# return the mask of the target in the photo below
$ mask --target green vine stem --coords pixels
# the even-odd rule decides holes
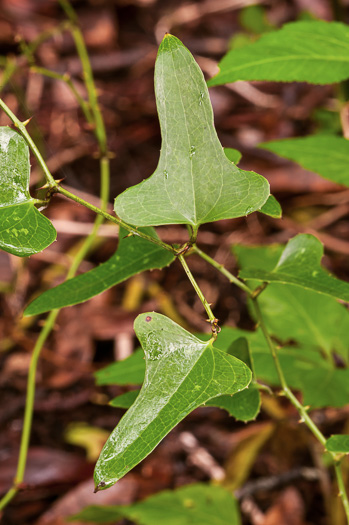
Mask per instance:
[[[30,363],[27,384],[27,393],[17,469],[13,485],[0,501],[0,509],[4,509],[22,487],[25,473],[33,416],[34,407],[37,364],[43,347],[54,326],[55,322],[60,310],[56,309],[50,312],[35,344]],[[89,67],[89,74],[85,75],[85,80],[90,104],[93,109],[93,116],[89,111],[87,104],[83,101],[82,109],[86,108],[85,116],[89,122],[95,124],[95,130],[100,152],[100,170],[101,180],[100,185],[101,211],[106,210],[109,198],[110,167],[106,144],[104,123],[97,100],[91,97],[91,93],[96,91],[90,88],[94,83],[91,67]],[[0,106],[19,130],[33,152],[43,170],[49,189],[57,188],[57,183],[48,169],[46,164],[27,131],[24,123],[20,122],[4,102],[0,98]],[[85,240],[74,259],[66,277],[67,280],[73,277],[95,240],[99,227],[103,221],[103,215],[97,215],[92,231]],[[81,100],[72,83],[72,90],[81,106]],[[83,65],[86,68],[86,56],[80,57]],[[81,45],[78,50],[79,55],[81,51]],[[89,60],[87,55],[88,65]]]
[[[77,101],[83,112],[86,120],[91,126],[95,126],[95,122],[88,103],[83,99],[77,90],[69,74],[67,73],[63,74],[50,70],[46,68],[33,65],[30,69],[31,71],[40,75],[64,82],[69,88]]]
[[[27,122],[21,122],[16,116],[10,109],[2,99],[0,99],[0,106],[7,115],[18,129],[29,146],[43,171],[48,187],[53,188],[57,186],[57,183],[50,172],[47,166],[34,142],[26,129]]]
[[[144,233],[129,225],[120,219],[107,213],[106,211],[108,199],[106,195],[101,200],[101,209],[70,192],[59,185],[50,172],[45,162],[35,144],[26,129],[25,124],[27,123],[22,123],[13,113],[2,99],[0,99],[0,106],[5,112],[19,130],[33,152],[38,162],[44,173],[46,179],[50,194],[59,193],[72,200],[84,206],[97,214],[129,231],[132,235],[141,237],[173,253],[177,254],[178,250],[172,246],[158,239]],[[108,179],[109,177],[109,158],[107,154],[101,157],[102,172],[106,173],[106,166],[108,166]]]
[[[97,214],[102,215],[106,219],[120,226],[129,231],[131,235],[137,236],[149,241],[177,255],[178,250],[174,247],[158,239],[152,237],[140,231],[135,227],[131,226],[115,216],[113,216],[94,205],[90,203],[70,192],[62,187],[57,185],[53,192],[59,193],[76,202],[84,206]]]
[[[94,82],[92,69],[88,53],[82,33],[77,23],[77,16],[69,1],[70,0],[59,0],[60,5],[65,12],[71,24],[70,30],[72,34],[82,65],[83,73],[88,94],[89,101],[95,122],[95,134],[101,149],[102,156],[107,154],[107,137],[103,118],[100,111],[95,82]]]
[[[222,264],[220,264],[200,249],[199,249],[195,243],[192,248],[193,251],[224,275],[229,281],[237,286],[244,291],[250,296],[252,294],[252,290],[235,276],[228,271]]]
[[[211,323],[212,333],[213,339],[216,339],[218,331],[218,319],[216,319],[211,309],[210,305],[204,296],[200,288],[190,270],[185,259],[184,255],[180,254],[178,258],[181,263],[186,274],[197,294],[204,307],[209,319],[207,320]]]
[[[258,296],[260,292],[264,290],[265,286],[264,284],[259,287],[259,292],[255,293],[251,290],[221,265],[212,259],[194,245],[193,250],[205,260],[227,277],[229,281],[237,285],[246,291],[253,303],[258,323],[262,331],[274,361],[280,383],[285,396],[297,410],[301,417],[301,421],[305,423],[306,425],[316,438],[323,446],[326,450],[326,438],[310,417],[306,408],[299,401],[288,386],[279,360],[276,348],[272,340],[265,324],[261,310],[258,301]],[[342,502],[348,525],[349,523],[349,501],[342,473],[341,462],[335,453],[329,452],[334,464],[335,473],[339,490],[339,496]]]

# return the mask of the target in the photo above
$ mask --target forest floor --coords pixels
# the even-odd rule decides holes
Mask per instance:
[[[245,525],[329,525],[324,516],[324,501],[330,504],[337,500],[329,473],[320,466],[320,453],[306,429],[299,425],[294,409],[280,398],[265,398],[257,420],[247,425],[233,421],[224,411],[211,407],[197,409],[174,429],[154,452],[112,489],[93,495],[92,469],[104,441],[124,412],[108,405],[109,399],[126,391],[119,386],[96,386],[93,372],[116,360],[125,358],[137,345],[133,330],[133,319],[142,311],[155,310],[177,317],[193,332],[207,331],[203,309],[177,261],[172,267],[142,274],[80,305],[61,310],[54,331],[45,346],[39,365],[34,419],[24,488],[1,516],[3,525],[64,525],[67,517],[92,504],[124,504],[142,499],[161,490],[212,479],[222,467],[240,497]],[[349,191],[256,146],[263,141],[310,134],[322,129],[338,132],[342,124],[334,108],[339,87],[257,82],[210,88],[217,132],[223,145],[242,151],[240,167],[265,175],[284,211],[281,221],[259,214],[202,226],[197,243],[235,274],[238,269],[230,248],[236,243],[251,244],[284,243],[299,231],[317,235],[325,246],[324,266],[339,277],[349,281]],[[255,38],[250,17],[244,16],[248,1],[118,0],[87,0],[74,3],[90,55],[111,153],[111,197],[152,174],[157,164],[161,141],[153,87],[154,64],[158,45],[166,31],[173,33],[191,50],[208,79],[217,71],[217,63],[227,50],[231,38]],[[15,473],[26,394],[26,381],[31,352],[45,317],[22,318],[22,312],[29,301],[43,291],[62,282],[74,252],[92,228],[93,213],[56,195],[45,212],[58,231],[58,241],[42,252],[23,261],[0,251],[0,423],[0,492],[5,493]],[[94,138],[65,83],[30,72],[20,46],[65,20],[58,3],[51,0],[4,0],[0,17],[0,55],[11,55],[24,62],[1,92],[6,102],[22,120],[33,117],[27,128],[43,153],[54,176],[95,203],[99,192],[99,169]],[[254,329],[243,293],[231,287],[199,258],[191,257],[192,270],[222,325]],[[71,36],[65,31],[44,42],[36,51],[37,64],[60,73],[69,72],[82,94],[81,67]],[[277,1],[259,2],[271,26],[299,19],[305,10],[325,20],[332,20],[331,2],[324,0]],[[117,230],[110,224],[104,224],[97,241],[79,271],[84,272],[107,260],[117,247]],[[348,408],[316,410],[313,415],[327,434],[345,430]],[[188,239],[185,227],[160,227],[161,239],[178,244]],[[42,174],[33,159],[31,189],[42,185]],[[1,112],[0,125],[9,125],[9,119]]]

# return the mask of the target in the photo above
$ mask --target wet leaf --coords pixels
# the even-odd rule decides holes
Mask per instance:
[[[308,234],[300,234],[290,240],[286,246],[276,266],[272,271],[268,271],[258,268],[248,268],[240,272],[240,277],[244,279],[252,279],[264,282],[277,282],[299,286],[303,288],[311,290],[349,302],[349,283],[338,279],[331,275],[321,267],[321,261],[323,254],[323,244],[315,237]]]
[[[127,237],[127,232],[121,228],[119,234],[120,238],[118,248],[112,257],[92,270],[69,280],[43,293],[26,308],[24,315],[36,315],[54,309],[78,304],[85,301],[126,280],[130,277],[143,271],[151,269],[158,269],[168,265],[175,259],[172,253],[140,237]],[[147,228],[141,230],[152,237],[157,237],[154,229]]]
[[[162,135],[162,147],[158,166],[152,176],[136,186],[129,188],[115,199],[115,212],[128,223],[141,226],[172,224],[187,224],[196,227],[204,223],[247,215],[261,208],[269,196],[269,184],[264,178],[257,174],[240,170],[227,159],[220,143],[213,125],[213,113],[205,81],[201,71],[191,54],[177,38],[167,34],[160,45],[155,70],[155,90]]]
[[[297,81],[318,84],[326,84],[335,83],[347,79],[349,75],[348,63],[349,49],[349,29],[347,25],[337,22],[313,21],[299,21],[284,25],[281,29],[264,35],[256,42],[239,49],[229,51],[219,64],[220,72],[208,82],[209,86],[218,85],[243,80]]]
[[[29,149],[24,139],[19,134],[8,127],[0,127],[0,168],[1,172],[0,183],[0,249],[21,257],[29,256],[41,251],[51,244],[56,238],[56,231],[49,220],[35,208],[34,202],[29,193],[30,162],[29,155]]]
[[[202,342],[165,316],[155,313],[146,313],[138,316],[135,322],[135,331],[143,347],[146,358],[146,374],[140,394],[112,433],[104,447],[95,468],[95,483],[98,488],[108,488],[129,471],[152,451],[171,429],[189,413],[212,398],[224,394],[233,394],[247,387],[251,379],[251,372],[243,362],[214,348],[211,341]]]

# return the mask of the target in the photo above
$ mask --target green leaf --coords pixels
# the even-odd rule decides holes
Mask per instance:
[[[142,384],[144,379],[145,369],[145,360],[143,351],[140,347],[126,359],[113,363],[102,369],[95,372],[96,384],[99,385],[116,385]]]
[[[348,160],[349,156],[349,141],[342,137],[323,134],[301,138],[285,139],[277,141],[273,141],[260,144],[259,147],[271,151],[276,154],[296,162],[305,168],[318,174],[325,178],[342,185],[349,186]]]
[[[237,503],[233,495],[223,487],[205,484],[195,484],[181,487],[173,491],[167,490],[154,495],[143,501],[126,506],[91,506],[86,508],[81,512],[69,519],[99,523],[115,522],[120,519],[126,518],[140,525],[187,525],[241,525],[240,516]]]
[[[311,290],[349,302],[349,283],[340,280],[327,273],[320,265],[323,254],[323,244],[315,237],[308,234],[299,234],[289,241],[281,255],[280,259],[275,267],[272,271],[268,271],[258,268],[248,268],[240,272],[240,277],[244,279],[253,279],[264,282],[277,282],[299,286],[303,288]]]
[[[155,90],[162,135],[162,147],[158,166],[151,177],[136,186],[130,188],[115,199],[115,213],[128,223],[140,226],[172,224],[187,224],[196,228],[201,224],[219,220],[243,216],[261,208],[269,196],[269,184],[263,177],[257,174],[240,170],[227,159],[220,143],[213,125],[213,113],[205,81],[201,71],[191,54],[177,38],[167,34],[160,45],[155,68]]]
[[[326,442],[326,448],[329,452],[338,453],[342,453],[349,454],[349,435],[332,435]]]
[[[127,392],[114,398],[108,404],[114,407],[128,409],[135,401],[139,394],[140,390],[133,390],[128,392]]]
[[[49,220],[34,207],[35,200],[30,197],[29,190],[30,164],[29,149],[24,139],[19,134],[8,127],[0,127],[0,168],[1,172],[0,183],[0,249],[21,257],[29,256],[41,251],[51,244],[56,238],[56,231]]]
[[[146,457],[177,423],[192,411],[212,398],[224,394],[233,394],[247,387],[251,379],[251,372],[244,363],[214,348],[211,341],[202,342],[165,316],[155,313],[146,313],[138,316],[135,322],[135,331],[145,352],[146,360],[146,371],[144,383],[137,399],[121,420],[110,436],[101,453],[95,469],[95,483],[98,488],[108,488]]]
[[[312,409],[329,406],[336,407],[342,407],[348,403],[349,391],[349,369],[336,369],[333,363],[326,359],[317,351],[305,346],[286,347],[278,349],[278,355],[287,383],[290,387],[301,391],[303,395],[303,405],[309,405]],[[252,354],[256,378],[272,386],[280,386],[279,380],[276,370],[274,361],[261,330],[252,332],[238,329],[222,328],[223,338],[216,343],[219,348],[226,351],[230,344],[242,337],[247,338]]]
[[[264,35],[256,42],[239,49],[229,51],[219,64],[220,72],[208,82],[209,86],[218,85],[243,80],[295,81],[319,84],[326,84],[339,82],[349,77],[349,26],[338,22],[312,21],[300,21],[286,24],[279,30]]]
[[[145,270],[161,268],[170,264],[174,259],[174,254],[140,237],[127,237],[127,232],[120,227],[119,234],[119,243],[118,248],[114,254],[109,260],[90,271],[64,282],[56,287],[46,291],[33,301],[24,311],[24,315],[35,315],[58,308],[74,305],[85,301],[126,280],[130,277]],[[157,239],[155,231],[151,228],[139,230]]]
[[[259,302],[265,322],[270,333],[275,336],[280,342],[294,341],[298,343],[316,347],[330,355],[333,350],[348,363],[349,355],[349,311],[333,297],[322,295],[310,290],[306,290],[295,286],[275,283],[270,283],[259,297]],[[257,268],[270,271],[275,267],[283,249],[282,245],[260,246],[248,246],[236,245],[233,251],[237,257],[240,268],[244,269],[251,268]],[[251,307],[252,315],[254,314],[253,306]]]
[[[273,195],[270,195],[267,200],[265,204],[258,211],[274,218],[281,218],[282,216],[282,210],[281,206],[277,200]]]
[[[224,148],[224,152],[227,158],[233,163],[237,165],[238,164],[242,157],[242,156],[241,152],[236,149],[232,148]]]
[[[238,420],[246,422],[253,420],[256,418],[260,410],[261,402],[259,390],[255,384],[250,384],[248,388],[231,396],[225,395],[219,396],[209,401],[204,405],[220,408],[225,410],[233,417]]]

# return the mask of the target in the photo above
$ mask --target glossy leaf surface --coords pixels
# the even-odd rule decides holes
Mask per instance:
[[[295,161],[303,167],[320,175],[325,178],[342,185],[349,186],[348,160],[349,156],[349,141],[345,138],[332,135],[318,135],[301,138],[294,138],[268,142],[259,146],[270,151],[282,157]]]
[[[349,311],[333,297],[321,295],[316,292],[291,285],[275,283],[270,283],[259,297],[259,302],[268,331],[282,342],[294,341],[298,343],[318,348],[329,355],[334,351],[348,363],[349,357]],[[283,245],[257,246],[248,246],[236,245],[233,249],[241,269],[256,268],[271,272],[277,263],[283,250]],[[249,286],[252,286],[252,281],[248,281]],[[250,312],[254,315],[253,306]],[[261,283],[256,282],[256,286]]]
[[[208,82],[209,86],[218,85],[243,80],[296,81],[318,84],[326,84],[339,82],[349,77],[349,29],[347,25],[337,22],[313,21],[300,21],[287,24],[279,30],[264,35],[256,42],[239,49],[229,51],[219,64],[220,72]]]
[[[135,331],[144,349],[146,360],[146,374],[141,391],[135,402],[121,420],[110,436],[101,453],[95,469],[95,483],[98,488],[108,488],[146,457],[174,426],[193,410],[212,398],[224,394],[233,394],[247,387],[251,379],[251,372],[243,362],[214,348],[211,342],[202,342],[165,316],[155,313],[147,313],[139,315],[135,322]]]
[[[56,239],[56,232],[50,221],[35,208],[34,202],[29,193],[30,162],[28,146],[23,138],[9,127],[0,127],[0,225],[0,249],[21,257],[29,256],[41,251],[51,244]]]
[[[109,260],[90,271],[69,280],[43,293],[26,308],[24,315],[36,315],[57,308],[74,305],[83,302],[126,280],[130,277],[145,270],[160,268],[170,264],[175,258],[172,253],[140,237],[127,237],[127,232],[121,228],[119,234],[119,244],[115,253]],[[147,234],[155,237],[156,233],[152,228],[142,229]]]
[[[349,435],[333,435],[327,440],[326,445],[326,449],[331,452],[338,453],[342,453],[349,454]]]
[[[258,268],[248,268],[240,272],[240,277],[244,279],[255,279],[259,281],[270,282],[278,282],[286,284],[291,284],[320,293],[332,296],[345,301],[349,302],[349,283],[340,280],[329,274],[326,270],[321,267],[321,259],[323,255],[323,244],[315,237],[308,234],[300,234],[291,239],[286,246],[276,266],[272,271],[268,271]]]
[[[140,525],[241,525],[238,507],[235,499],[231,493],[222,487],[212,485],[196,484],[182,487],[173,491],[164,491],[150,497],[143,501],[126,506],[91,506],[86,508],[81,512],[73,517],[73,520],[86,521],[94,523],[114,523],[121,519],[126,518]]]
[[[202,72],[190,53],[176,37],[167,34],[160,45],[155,68],[155,91],[162,136],[162,147],[158,166],[151,177],[136,186],[130,188],[115,199],[115,213],[128,223],[141,226],[172,224],[187,224],[196,227],[203,223],[247,215],[262,207],[269,195],[269,184],[263,177],[257,174],[240,170],[228,160],[218,139],[213,123],[213,114],[206,84]]]

